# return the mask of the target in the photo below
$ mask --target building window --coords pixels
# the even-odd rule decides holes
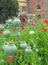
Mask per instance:
[[[44,6],[45,4],[44,9],[47,10],[48,10],[48,0],[44,0]]]
[[[28,4],[28,12],[31,13],[32,13],[32,0],[29,0],[27,6]]]
[[[23,6],[22,9],[22,11],[26,11],[26,6]]]
[[[22,7],[20,5],[19,7],[19,13],[23,12],[22,11]]]
[[[37,9],[38,9],[42,8],[40,6],[40,1],[38,0],[37,3]]]

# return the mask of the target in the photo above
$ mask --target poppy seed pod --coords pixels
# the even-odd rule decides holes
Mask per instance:
[[[7,21],[6,19],[6,24],[8,25],[12,24],[12,19],[8,19]]]
[[[18,37],[20,37],[20,32],[17,32],[16,35]]]
[[[26,41],[21,41],[20,48],[24,49],[28,46],[27,45]]]
[[[13,23],[14,26],[16,27],[21,25],[20,19],[18,19],[14,18]]]
[[[9,37],[11,33],[9,30],[5,30],[4,32],[3,30],[3,34],[5,37]]]
[[[25,49],[25,53],[30,55],[32,52],[32,50],[30,46],[29,46]]]
[[[0,31],[3,31],[4,30],[4,26],[2,25],[0,25]]]
[[[3,46],[4,52],[5,55],[8,56],[14,56],[16,54],[17,50],[17,48],[15,44],[13,44],[15,43],[11,41],[9,42],[5,45]]]

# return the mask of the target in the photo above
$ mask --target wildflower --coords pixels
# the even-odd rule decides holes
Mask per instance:
[[[45,18],[44,23],[48,24],[48,20],[46,19]]]
[[[45,31],[48,29],[46,27],[42,27],[42,30]]]
[[[32,25],[35,26],[36,24],[36,22],[32,22]]]
[[[21,30],[24,30],[24,26],[23,27],[22,25]]]
[[[12,62],[14,62],[14,57],[12,57]]]
[[[21,54],[20,50],[19,52],[18,50],[18,56],[22,55]]]
[[[3,31],[0,31],[0,34],[3,34]]]
[[[35,34],[35,32],[33,31],[29,31],[29,34]]]
[[[7,61],[10,62],[10,57],[8,57]]]

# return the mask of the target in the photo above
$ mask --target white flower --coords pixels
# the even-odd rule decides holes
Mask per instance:
[[[30,20],[27,21],[30,22]]]
[[[33,31],[29,31],[29,34],[35,34],[35,32]]]

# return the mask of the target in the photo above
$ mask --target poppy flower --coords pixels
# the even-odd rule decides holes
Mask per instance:
[[[24,26],[23,27],[22,25],[21,30],[24,30]]]
[[[0,34],[3,34],[3,31],[0,31]]]
[[[36,24],[36,22],[32,22],[32,25],[35,26]]]
[[[13,63],[15,59],[13,58],[15,57],[12,57],[12,61]]]
[[[18,56],[22,55],[21,54],[20,50],[19,52],[18,50]]]
[[[48,24],[48,19],[46,19],[45,18],[44,23]]]
[[[8,57],[7,61],[10,62],[10,57]]]
[[[46,27],[42,27],[42,30],[45,31],[48,29]]]

